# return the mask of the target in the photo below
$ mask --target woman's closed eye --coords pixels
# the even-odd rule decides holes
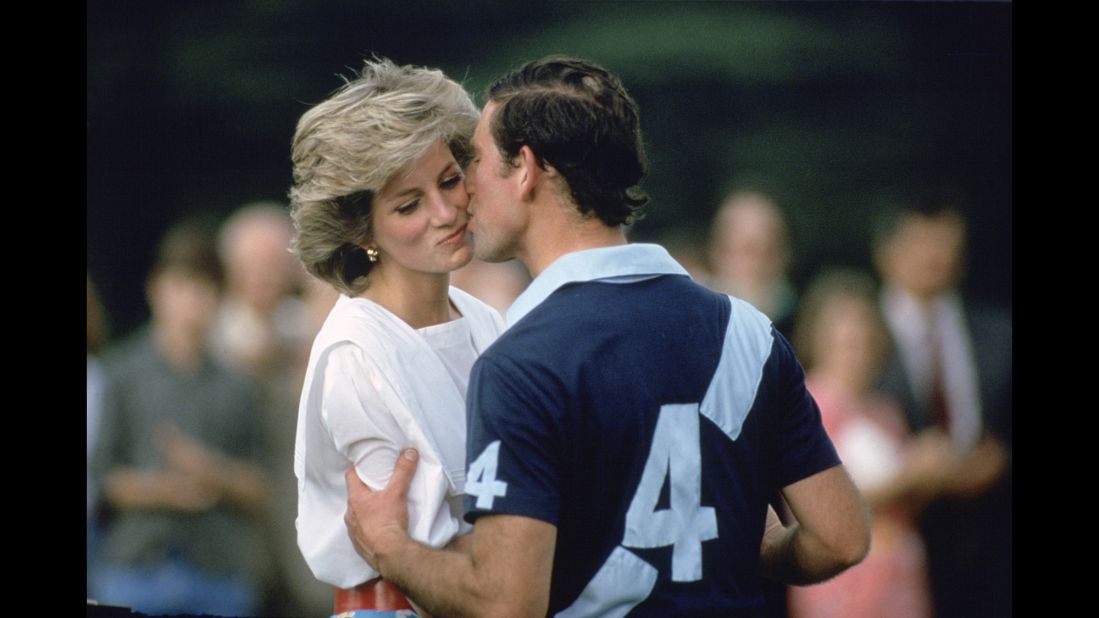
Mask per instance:
[[[439,186],[444,189],[448,189],[458,185],[464,179],[464,175],[460,170],[454,171],[454,173],[444,177],[440,181]]]
[[[406,215],[410,214],[415,211],[419,204],[420,200],[418,197],[399,206],[395,209],[398,214],[402,215]]]

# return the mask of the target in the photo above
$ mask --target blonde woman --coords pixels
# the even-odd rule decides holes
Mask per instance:
[[[341,294],[313,344],[300,403],[294,466],[299,488],[298,543],[316,578],[337,587],[335,611],[407,609],[411,606],[356,553],[342,521],[347,502],[344,470],[352,463],[365,484],[377,489],[386,485],[400,450],[412,446],[420,452],[420,464],[409,493],[409,532],[417,540],[438,548],[469,527],[461,518],[461,501],[465,480],[465,396],[472,363],[503,329],[499,313],[448,283],[451,272],[472,260],[472,249],[467,239],[468,201],[462,170],[470,155],[470,140],[479,112],[462,87],[435,70],[369,60],[359,76],[301,117],[293,141],[294,185],[289,194],[295,228],[294,251],[311,274],[333,286]]]

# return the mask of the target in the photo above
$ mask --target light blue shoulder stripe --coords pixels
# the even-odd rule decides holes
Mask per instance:
[[[731,312],[721,357],[713,378],[700,406],[700,412],[716,424],[732,441],[738,437],[744,422],[755,400],[762,377],[763,368],[771,353],[773,342],[770,319],[746,302],[730,296]]]
[[[556,614],[554,618],[623,618],[651,594],[659,575],[658,571],[642,559],[623,547],[617,546],[599,570],[572,605]]]

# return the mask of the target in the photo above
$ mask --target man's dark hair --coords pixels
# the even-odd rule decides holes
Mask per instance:
[[[505,162],[512,162],[523,145],[529,146],[541,165],[552,165],[566,180],[573,200],[582,214],[593,213],[609,226],[631,223],[641,216],[636,211],[650,199],[637,185],[646,176],[647,164],[642,141],[637,106],[617,77],[589,61],[563,56],[550,56],[528,63],[494,81],[486,90],[486,99],[498,105],[491,127],[492,136]]]
[[[224,281],[224,272],[217,246],[217,225],[213,217],[208,215],[195,215],[178,222],[166,232],[159,245],[157,255],[150,274],[151,277],[169,270],[188,273],[188,275],[207,279],[220,289]]]
[[[891,240],[907,217],[916,216],[927,218],[936,218],[946,215],[956,216],[963,222],[966,217],[962,206],[965,202],[964,196],[955,188],[948,186],[932,186],[926,189],[897,191],[879,197],[875,202],[875,215],[871,222],[873,246],[878,247],[882,246]]]

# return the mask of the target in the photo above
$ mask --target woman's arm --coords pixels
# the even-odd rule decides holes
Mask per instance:
[[[354,465],[360,479],[370,487],[380,489],[388,483],[400,450],[412,446],[425,455],[409,491],[410,534],[417,540],[437,547],[447,543],[460,527],[458,517],[452,513],[446,499],[451,486],[442,463],[426,444],[420,427],[409,426],[411,415],[391,408],[402,404],[390,393],[380,392],[389,383],[378,378],[386,371],[407,371],[407,368],[381,368],[356,345],[348,343],[337,347],[330,351],[324,377],[325,388],[322,415],[323,421],[338,451]],[[463,415],[465,410],[454,410]]]

